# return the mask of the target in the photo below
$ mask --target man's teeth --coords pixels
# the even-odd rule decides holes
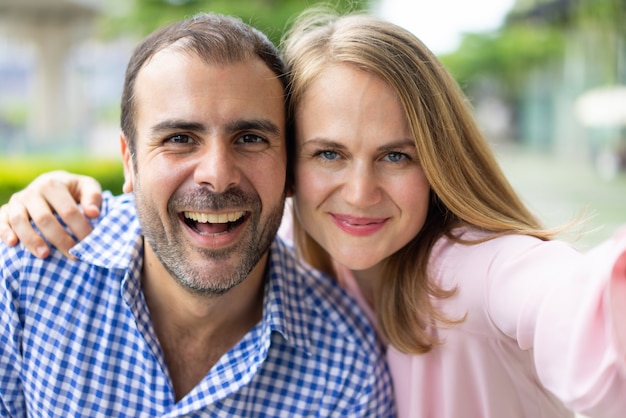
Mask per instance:
[[[185,217],[199,223],[210,223],[214,224],[221,223],[233,222],[239,219],[244,216],[244,212],[242,211],[227,213],[217,214],[213,214],[197,212],[189,212],[187,211],[183,213]]]

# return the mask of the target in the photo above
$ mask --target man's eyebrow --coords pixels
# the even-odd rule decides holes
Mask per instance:
[[[153,126],[151,130],[154,133],[166,132],[175,131],[181,131],[198,132],[203,133],[207,131],[207,127],[203,124],[198,122],[193,122],[182,120],[165,120]]]
[[[240,119],[228,123],[225,128],[227,132],[237,132],[249,130],[255,130],[264,132],[278,136],[281,132],[281,128],[276,124],[270,120],[266,119]],[[153,126],[151,130],[154,133],[177,131],[183,131],[203,133],[207,133],[209,129],[204,123],[181,120],[165,120]]]
[[[226,130],[229,132],[238,132],[242,131],[253,130],[265,132],[276,136],[280,135],[282,130],[277,124],[268,119],[243,119],[239,120],[236,120],[226,125]]]

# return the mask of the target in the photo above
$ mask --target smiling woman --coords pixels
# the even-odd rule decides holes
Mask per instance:
[[[340,64],[322,68],[303,95],[296,116],[296,174],[294,207],[298,217],[315,241],[329,252],[336,261],[353,270],[367,270],[367,275],[378,275],[379,271],[369,269],[401,248],[422,229],[428,211],[430,187],[422,169],[402,105],[393,89],[379,77],[350,65]]]
[[[296,23],[283,46],[293,79],[290,105],[296,124],[294,224],[296,250],[311,264],[330,273],[360,300],[389,344],[387,355],[401,417],[528,416],[572,417],[571,408],[607,416],[620,416],[626,406],[622,337],[615,339],[607,335],[626,335],[620,320],[623,311],[606,300],[606,293],[620,300],[626,299],[626,234],[620,234],[596,252],[584,257],[565,243],[551,239],[558,230],[545,229],[525,205],[504,176],[459,87],[432,52],[406,30],[368,16],[322,17],[311,15]],[[597,305],[612,319],[597,318]],[[603,338],[595,338],[596,330],[606,330]]]

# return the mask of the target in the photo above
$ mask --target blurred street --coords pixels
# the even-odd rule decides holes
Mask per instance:
[[[610,180],[604,179],[592,166],[590,162],[572,161],[565,158],[530,152],[510,146],[494,146],[503,170],[513,185],[529,206],[547,226],[553,227],[562,225],[581,215],[587,220],[560,238],[574,243],[579,249],[584,250],[611,236],[617,227],[626,223],[626,174],[622,173]]]

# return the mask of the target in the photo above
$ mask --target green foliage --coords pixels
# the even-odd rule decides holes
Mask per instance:
[[[42,173],[53,170],[63,170],[93,176],[101,183],[103,190],[110,190],[116,194],[121,193],[123,182],[123,170],[121,161],[114,159],[101,160],[79,156],[66,157],[53,159],[41,156],[36,157],[26,156],[12,159],[0,158],[0,204],[6,203],[12,194],[22,189],[37,176]]]
[[[574,11],[573,25],[580,26],[593,26],[603,30],[607,30],[626,33],[626,3],[622,0],[580,0],[576,4]]]
[[[327,4],[331,3],[317,0],[168,0],[109,0],[111,11],[102,23],[103,35],[116,36],[122,33],[131,33],[143,37],[157,28],[170,23],[193,15],[199,12],[213,12],[238,16],[244,21],[266,33],[273,42],[278,43],[283,32],[291,18],[303,10],[313,5],[322,3]],[[336,0],[331,5],[339,12],[364,9],[369,2],[365,0]]]
[[[507,88],[510,94],[515,94],[522,85],[527,74],[535,67],[549,65],[553,62],[557,62],[562,56],[564,49],[564,40],[562,32],[548,26],[515,25],[506,27],[497,32],[489,33],[472,33],[464,35],[460,47],[453,53],[439,57],[461,85],[467,88],[487,77],[500,81],[501,86]]]

